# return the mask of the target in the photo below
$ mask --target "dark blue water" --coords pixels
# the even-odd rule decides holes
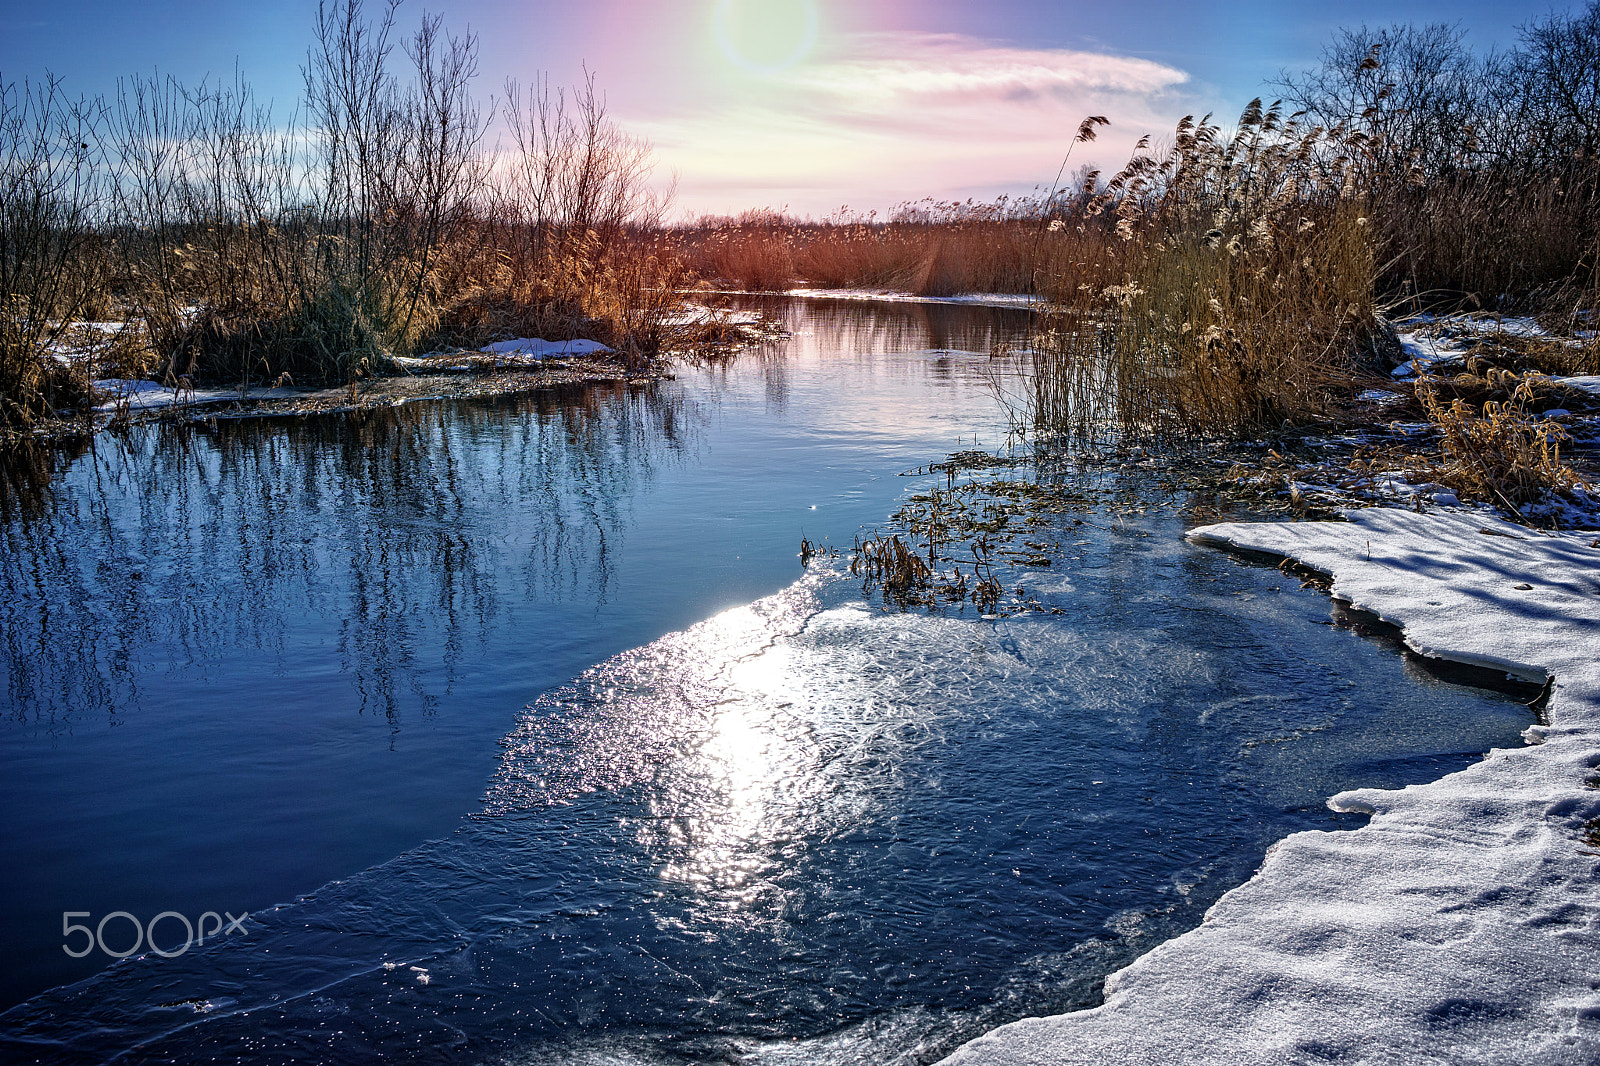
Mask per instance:
[[[1528,713],[1510,698],[1441,681],[1385,643],[1331,625],[1328,601],[1276,571],[1183,543],[1181,500],[1061,527],[1058,564],[1027,584],[1063,614],[991,618],[882,611],[834,564],[799,577],[799,537],[845,543],[928,481],[897,474],[1002,432],[981,353],[1024,326],[1012,313],[965,308],[790,305],[792,340],[656,387],[402,407],[360,417],[164,427],[67,458],[7,499],[0,771],[8,1002],[83,976],[0,1017],[7,1055],[56,1060],[190,1061],[247,1054],[262,1061],[925,1062],[1004,1020],[1093,1003],[1104,974],[1188,926],[1288,831],[1357,825],[1321,804],[1335,790],[1429,780],[1518,739]],[[61,913],[121,911],[146,921],[158,913],[253,912],[243,932],[173,958],[67,958]],[[132,925],[118,918],[105,934],[125,947]]]

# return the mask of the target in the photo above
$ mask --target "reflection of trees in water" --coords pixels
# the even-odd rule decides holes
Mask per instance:
[[[294,672],[332,645],[364,712],[382,712],[396,722],[407,706],[429,714],[490,640],[490,625],[509,603],[586,596],[604,602],[630,493],[689,441],[681,396],[674,391],[589,388],[472,402],[422,403],[341,416],[153,425],[121,439],[105,437],[51,480],[50,460],[32,456],[5,466],[0,623],[8,715],[64,728],[87,711],[114,714],[139,705],[141,679],[161,672],[198,677],[227,673],[236,654],[265,657],[278,672]]]
[[[880,362],[875,357],[887,353],[939,350],[989,354],[1000,342],[1016,343],[1026,336],[1030,313],[1023,309],[925,303],[749,296],[740,296],[727,301],[736,308],[758,310],[784,325],[793,336],[736,353],[735,358],[702,368],[708,384],[716,391],[725,387],[734,362],[741,376],[758,366],[769,411],[781,415],[790,404],[796,360],[810,355],[833,360],[844,359],[873,365],[873,374],[928,376],[949,381],[961,375],[961,358],[934,357],[916,360],[914,368],[894,361]]]
[[[913,349],[950,349],[986,353],[1000,340],[1011,338],[1025,328],[1028,312],[1015,309],[917,303],[912,302],[870,305],[871,313],[864,313],[861,301],[807,300],[804,307],[790,306],[791,325],[802,317],[824,346],[843,352],[883,352]]]
[[[81,438],[73,438],[63,442],[42,442],[23,438],[0,444],[0,522],[25,521],[35,519],[50,502],[50,490],[55,474],[83,454],[92,441]]]

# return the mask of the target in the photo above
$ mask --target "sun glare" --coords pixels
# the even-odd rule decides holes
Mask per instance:
[[[819,15],[815,0],[717,0],[713,12],[713,30],[719,46],[732,64],[751,73],[766,75],[779,73],[795,66],[803,60],[815,45],[819,28]]]

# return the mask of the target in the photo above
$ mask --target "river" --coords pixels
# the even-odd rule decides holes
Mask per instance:
[[[1112,473],[1093,502],[1042,527],[1054,564],[1013,576],[1055,612],[900,611],[865,593],[840,560],[798,561],[800,539],[844,547],[943,476],[910,473],[959,449],[1002,447],[1007,423],[989,385],[994,344],[1022,338],[1024,312],[985,307],[787,300],[772,304],[789,337],[646,387],[601,387],[481,400],[419,402],[363,414],[147,425],[9,476],[0,603],[0,846],[4,853],[0,1049],[42,1061],[161,1060],[560,1062],[925,1062],[1006,1020],[1094,1004],[1105,974],[1188,927],[1288,832],[1360,825],[1322,805],[1333,791],[1434,780],[1497,746],[1516,746],[1530,713],[1509,694],[1454,683],[1276,569],[1183,542],[1187,502],[1136,471]],[[185,934],[206,914],[250,917],[199,946]]]

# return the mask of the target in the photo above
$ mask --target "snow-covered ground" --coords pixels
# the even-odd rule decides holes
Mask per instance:
[[[1506,317],[1460,314],[1443,316],[1421,315],[1396,323],[1397,338],[1407,358],[1391,372],[1396,379],[1405,379],[1430,371],[1435,363],[1459,357],[1478,341],[1485,338],[1508,337],[1543,340],[1580,347],[1584,333],[1569,339],[1553,335],[1531,317]]]
[[[1013,1023],[967,1045],[947,1061],[954,1064],[1271,1063],[1438,1063],[1593,1064],[1600,1061],[1600,845],[1585,838],[1600,805],[1600,548],[1594,534],[1544,533],[1474,514],[1427,515],[1392,509],[1354,511],[1346,523],[1222,524],[1191,531],[1194,542],[1284,555],[1334,576],[1333,595],[1403,627],[1408,644],[1422,654],[1501,669],[1525,678],[1555,677],[1544,725],[1526,731],[1532,746],[1491,752],[1481,763],[1432,783],[1394,791],[1362,789],[1333,796],[1330,807],[1374,815],[1359,831],[1295,833],[1272,848],[1254,878],[1220,898],[1197,929],[1163,944],[1107,979],[1105,1004],[1092,1010]]]
[[[537,366],[550,359],[570,358],[613,352],[611,348],[598,341],[584,339],[553,341],[536,338],[515,338],[489,344],[473,352],[435,353],[417,357],[396,356],[391,359],[395,365],[407,370],[462,371],[473,369],[473,363],[482,361],[481,356],[491,356],[495,365],[500,367]],[[456,364],[452,359],[462,360]]]
[[[130,410],[137,411],[174,406],[194,406],[221,403],[299,398],[316,393],[314,389],[287,387],[242,389],[237,387],[223,388],[173,388],[153,381],[136,379],[97,379],[91,383],[95,389],[111,398],[97,406],[100,411]]]
[[[549,341],[538,338],[518,338],[489,344],[478,350],[485,353],[506,356],[519,356],[531,359],[544,359],[580,356],[612,352],[611,348],[597,341],[584,339],[556,341]]]

